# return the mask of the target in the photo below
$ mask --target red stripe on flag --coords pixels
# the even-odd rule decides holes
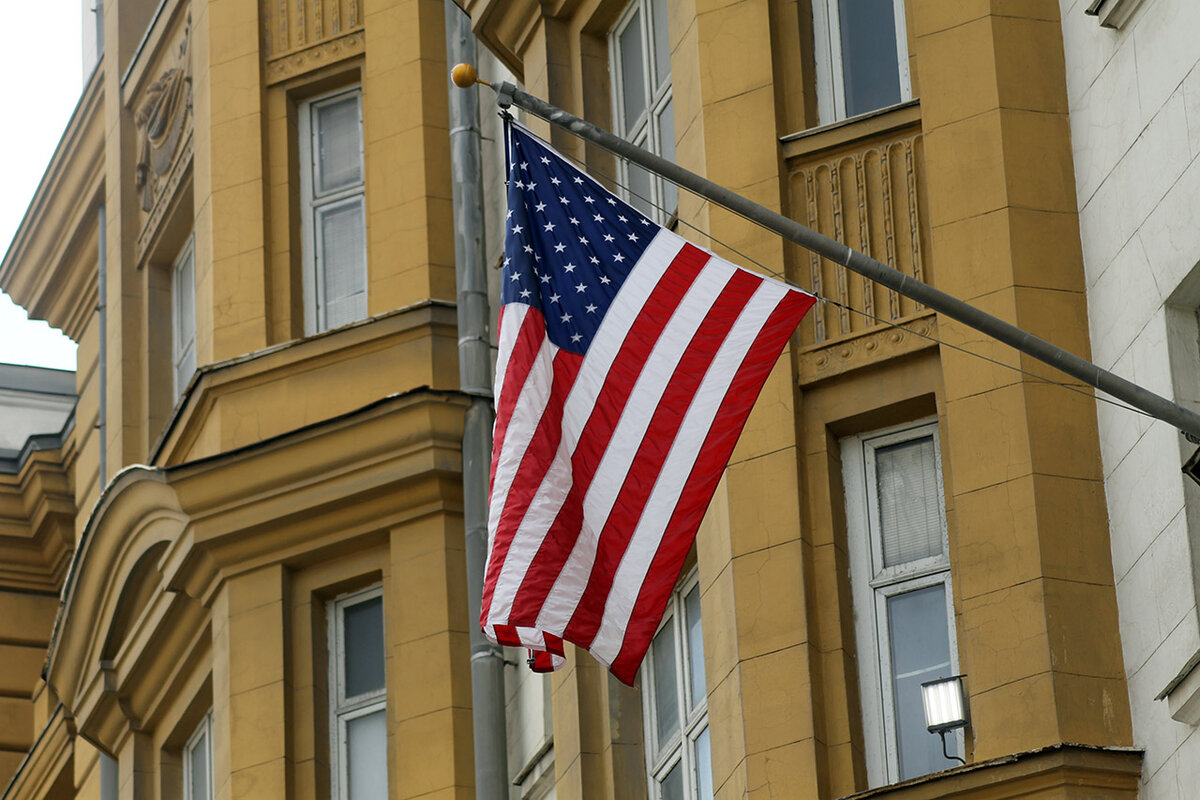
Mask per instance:
[[[786,340],[816,299],[796,292],[788,292],[773,311],[748,352],[718,411],[717,419],[740,420],[739,424],[728,426],[714,424],[710,430],[688,480],[688,488],[679,500],[658,550],[650,566],[629,620],[620,652],[610,667],[611,672],[624,683],[631,686],[659,623],[697,530],[750,411]]]
[[[656,408],[600,537],[590,577],[573,617],[564,634],[565,638],[584,647],[590,647],[602,620],[605,604],[616,573],[664,463],[678,434],[692,399],[723,342],[750,298],[762,283],[762,279],[748,271],[736,270],[715,300],[679,361]]]
[[[607,375],[572,455],[571,487],[557,515],[532,562],[538,568],[529,570],[515,594],[509,619],[511,623],[523,626],[533,626],[559,574],[575,546],[582,528],[584,498],[643,367],[673,313],[711,256],[690,243],[684,243],[645,301],[637,317],[627,333]]]
[[[564,402],[575,380],[583,359],[577,354],[561,350],[554,357],[552,384],[547,401],[509,490],[492,543],[481,606],[481,622],[485,627],[496,584],[513,538],[550,466],[561,437]]]
[[[510,420],[520,394],[542,345],[546,338],[544,315],[538,310],[530,306],[526,312],[511,351],[508,355],[504,383],[496,403],[496,417],[494,422],[493,445],[489,484],[489,497],[493,486],[497,462],[503,446]],[[501,327],[506,315],[501,314]]]

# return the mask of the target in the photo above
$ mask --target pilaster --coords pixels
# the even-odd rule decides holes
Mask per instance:
[[[952,321],[938,319],[942,339],[1000,363],[996,364],[945,346],[941,352],[945,390],[953,575],[962,670],[969,675],[976,761],[1064,741],[1098,745],[1129,745],[1130,722],[1119,642],[1093,400],[1090,391],[1073,392],[1015,371],[1026,370],[1067,384],[1065,377]],[[943,3],[930,1],[911,4],[921,83],[934,280],[938,287],[1087,359],[1087,322],[1067,114],[1061,31],[1055,4],[1006,4],[1003,15],[985,3]]]

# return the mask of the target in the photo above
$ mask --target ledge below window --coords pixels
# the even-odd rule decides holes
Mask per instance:
[[[1155,699],[1167,701],[1169,712],[1172,719],[1195,727],[1200,724],[1200,649],[1188,661],[1176,676]]]
[[[841,800],[935,800],[980,797],[1036,797],[1040,798],[1101,797],[1128,800],[1136,800],[1143,752],[1134,748],[1059,744],[954,768],[847,796]]]
[[[1141,4],[1143,0],[1091,0],[1084,9],[1085,14],[1098,17],[1101,26],[1116,29],[1121,28],[1129,19]]]

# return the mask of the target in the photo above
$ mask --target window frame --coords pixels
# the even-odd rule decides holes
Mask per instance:
[[[212,724],[212,713],[211,708],[205,715],[195,730],[184,745],[182,753],[182,794],[183,800],[213,800],[214,796]],[[198,745],[202,745],[205,749],[205,758],[208,769],[207,798],[195,798],[192,794],[192,754]],[[198,741],[203,737],[203,741]]]
[[[346,608],[383,597],[382,584],[375,584],[369,587],[340,595],[328,602],[327,613],[328,622],[329,712],[331,800],[349,800],[349,762],[346,749],[348,745],[348,722],[384,710],[386,727],[387,689],[386,677],[383,688],[345,698],[346,677],[344,668],[345,630],[343,613]],[[384,609],[384,654],[386,666],[386,609]]]
[[[700,703],[690,708],[691,652],[686,627],[686,598],[693,588],[699,588],[698,568],[693,567],[675,588],[655,637],[670,625],[676,654],[675,663],[676,700],[680,718],[678,727],[666,743],[657,743],[656,689],[653,677],[655,658],[653,640],[642,666],[640,683],[643,707],[643,736],[646,774],[649,800],[661,800],[661,782],[676,764],[682,763],[683,798],[697,798],[699,781],[696,748],[698,739],[709,727],[707,695],[707,674],[705,693]],[[711,733],[709,765],[711,770]]]
[[[926,419],[844,438],[841,443],[848,547],[857,650],[864,747],[869,786],[873,788],[900,781],[899,746],[892,681],[891,652],[887,601],[894,596],[942,584],[945,592],[946,620],[950,660],[946,675],[958,675],[959,663],[940,440],[937,419]],[[884,564],[874,453],[883,447],[926,438],[932,438],[942,544],[941,554],[886,568]],[[952,731],[959,754],[964,750],[963,730]]]
[[[197,367],[196,352],[196,320],[195,257],[194,234],[190,234],[172,263],[170,284],[172,341],[171,346],[172,377],[173,399],[178,400],[187,386]],[[186,332],[181,329],[183,318],[181,305],[182,301],[181,288],[185,282],[181,275],[185,264],[190,264],[190,272],[191,330]],[[190,358],[191,369],[186,376],[181,374],[181,369]]]
[[[840,0],[813,0],[813,38],[819,125],[827,125],[853,118],[846,114],[845,86],[840,29]],[[912,100],[912,93],[907,34],[905,0],[892,0],[896,34],[897,64],[900,93],[899,104]],[[882,109],[873,109],[855,116],[866,116]]]
[[[672,129],[674,133],[673,84],[669,64],[666,76],[659,76],[655,49],[655,25],[653,7],[655,0],[631,0],[608,35],[609,62],[612,79],[612,101],[614,128],[620,137],[657,155],[664,156],[662,121],[666,108],[671,105]],[[639,34],[644,64],[641,78],[647,106],[635,120],[626,120],[623,96],[627,82],[621,58],[620,37],[629,27],[640,10]],[[651,196],[643,199],[651,205],[648,216],[660,224],[665,224],[678,213],[678,194],[665,178],[648,172]],[[617,158],[617,180],[622,198],[637,206],[632,193],[629,161]],[[676,208],[665,208],[673,192]],[[673,139],[670,143],[670,153],[676,152]],[[670,61],[669,30],[667,59]]]
[[[367,235],[365,193],[365,134],[363,114],[362,87],[357,83],[306,98],[297,104],[297,116],[301,225],[302,290],[304,301],[304,331],[307,336],[331,329],[326,318],[327,307],[323,277],[321,227],[316,223],[319,212],[356,200],[362,203],[363,215],[362,255],[364,298],[363,319],[367,316],[366,300],[369,293],[369,269],[367,261]],[[318,196],[316,189],[320,168],[315,138],[317,134],[314,118],[317,109],[340,101],[353,94],[358,100],[358,137],[361,172],[361,180],[355,184],[342,187]]]

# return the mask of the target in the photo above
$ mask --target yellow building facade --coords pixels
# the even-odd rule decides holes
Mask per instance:
[[[0,561],[28,566],[0,572],[0,653],[0,711],[0,781],[6,798],[335,798],[475,795],[460,441],[468,398],[459,391],[444,6],[433,0],[111,0],[103,6],[102,55],[0,271],[3,289],[79,343],[75,423],[58,448],[38,452],[0,479]],[[1052,371],[531,119],[558,148],[654,205],[661,220],[735,261],[762,265],[823,296],[772,371],[718,490],[637,689],[623,687],[583,654],[546,679],[507,666],[511,797],[938,797],[1135,798],[1140,765],[1132,744],[1092,397],[1041,382]],[[488,63],[542,97],[1086,358],[1089,345],[1057,5],[1038,2],[886,0],[892,25],[861,30],[834,0],[707,2],[700,0],[464,0]],[[910,707],[917,682],[965,673],[971,725],[948,737],[955,767]]]

